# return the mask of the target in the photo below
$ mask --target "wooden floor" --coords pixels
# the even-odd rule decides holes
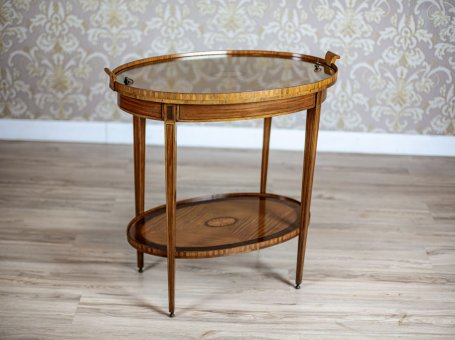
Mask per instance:
[[[317,160],[312,212],[303,284],[300,290],[293,289],[296,258],[296,240],[256,252],[226,257],[200,260],[177,260],[176,293],[176,318],[167,317],[166,259],[146,255],[144,274],[136,272],[135,251],[126,242],[126,225],[134,214],[133,198],[132,146],[15,142],[0,142],[0,338],[55,339],[81,338],[206,339],[242,338],[246,339],[389,338],[402,337],[416,339],[455,338],[455,158],[405,157],[319,153]],[[260,174],[260,151],[213,150],[184,148],[178,152],[178,199],[213,193],[248,191],[258,191]],[[302,166],[302,153],[273,151],[270,158],[269,191],[299,199]],[[164,203],[163,148],[150,146],[147,150],[147,180],[146,208]]]

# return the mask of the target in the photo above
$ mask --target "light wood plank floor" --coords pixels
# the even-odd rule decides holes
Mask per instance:
[[[126,226],[133,214],[132,147],[82,144],[12,142],[0,142],[0,338],[53,338],[57,339],[80,338],[209,339],[243,338],[252,339],[379,338],[407,337],[414,339],[455,338],[455,158],[404,157],[320,153],[317,160],[312,212],[303,284],[300,290],[293,289],[296,257],[296,240],[257,252],[221,258],[198,260],[177,260],[176,293],[176,318],[167,317],[166,259],[146,255],[144,274],[136,272],[135,252],[126,242]],[[259,190],[260,151],[216,150],[184,148],[178,152],[178,199],[213,193]],[[269,191],[299,198],[303,153],[273,151],[270,158]],[[163,148],[150,146],[147,150],[147,183],[146,208],[164,202]]]

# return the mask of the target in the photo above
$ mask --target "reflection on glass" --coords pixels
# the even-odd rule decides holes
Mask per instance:
[[[122,83],[125,77],[132,78],[134,82],[133,87],[165,92],[200,93],[223,93],[268,90],[295,86],[317,82],[332,76],[321,70],[315,72],[315,64],[297,59],[289,59],[269,57],[236,56],[224,55],[208,56],[187,57],[161,63],[142,66],[122,72],[118,76],[118,81]]]

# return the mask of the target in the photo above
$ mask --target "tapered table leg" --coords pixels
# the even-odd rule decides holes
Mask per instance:
[[[145,118],[134,116],[133,117],[134,150],[134,171],[135,193],[135,210],[136,216],[140,214],[144,211],[145,175],[145,130],[146,122]],[[137,265],[139,273],[143,272],[144,260],[143,252],[137,250]]]
[[[304,162],[301,197],[301,216],[299,229],[298,250],[296,272],[296,284],[295,288],[299,289],[302,281],[306,243],[310,217],[311,196],[312,192],[313,180],[315,163],[320,116],[322,97],[322,92],[318,92],[316,95],[316,104],[314,108],[307,110],[306,131],[305,139]]]
[[[272,118],[268,117],[264,118],[263,139],[262,155],[261,174],[260,193],[266,193],[268,166],[269,153],[270,135]]]
[[[176,220],[176,139],[176,135],[175,114],[176,106],[169,105],[165,107],[166,109],[165,134],[165,151],[166,195],[166,210],[167,232],[167,251],[168,273],[168,290],[169,312],[170,317],[174,317],[175,302],[174,304],[175,294],[175,268]]]
[[[263,133],[262,161],[261,164],[261,172],[260,193],[266,193],[267,183],[268,164],[269,154],[270,136],[272,117],[268,117],[264,118]],[[266,219],[266,203],[265,199],[261,199],[259,203],[259,217],[258,224],[257,237],[259,237],[265,233]]]

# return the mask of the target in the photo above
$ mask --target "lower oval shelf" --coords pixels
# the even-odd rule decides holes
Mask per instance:
[[[299,235],[300,209],[300,202],[284,196],[271,194],[249,193],[231,193],[195,198],[177,202],[176,215],[176,258],[199,258],[221,256],[251,251],[281,243]],[[167,257],[167,238],[166,209],[163,205],[147,211],[133,219],[129,224],[127,232],[128,241],[134,248],[149,254]]]

